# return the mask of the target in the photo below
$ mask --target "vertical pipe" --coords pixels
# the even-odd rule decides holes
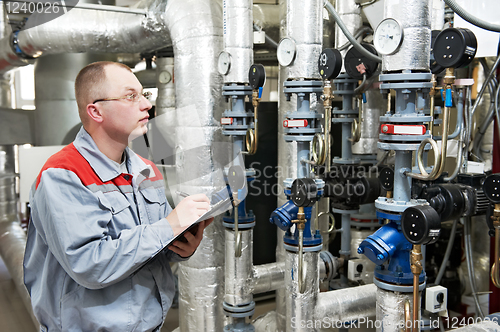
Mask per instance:
[[[400,201],[409,202],[411,197],[411,178],[403,174],[403,170],[411,170],[412,155],[411,151],[396,151],[395,164],[394,187],[394,193],[393,197],[395,201]]]
[[[305,289],[303,293],[298,292],[298,268],[299,256],[297,252],[286,251],[285,276],[285,291],[290,295],[286,297],[286,311],[287,315],[286,322],[286,331],[291,332],[308,331],[306,332],[317,331],[317,327],[311,329],[301,322],[311,321],[314,316],[315,307],[317,302],[319,282],[319,275],[318,266],[319,252],[305,252],[303,255],[304,263]]]
[[[230,305],[235,306],[247,305],[252,302],[253,298],[249,285],[252,273],[253,251],[253,245],[252,241],[253,231],[252,229],[244,230],[240,230],[242,245],[241,255],[239,258],[235,258],[235,230],[226,228],[225,233],[226,242],[225,249],[226,253],[225,268],[225,292],[224,301]]]

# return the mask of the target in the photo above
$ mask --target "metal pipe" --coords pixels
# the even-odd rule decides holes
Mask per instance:
[[[286,298],[286,332],[307,331],[317,331],[317,329],[311,329],[301,324],[297,324],[293,323],[310,320],[315,314],[315,310],[319,291],[319,277],[318,266],[319,252],[306,252],[303,254],[304,266],[304,276],[306,281],[304,292],[300,293],[298,287],[299,256],[297,252],[286,251],[286,257],[285,291],[288,295]]]
[[[274,263],[266,264],[255,266],[253,266],[252,277],[250,281],[252,285],[253,290],[253,294],[263,293],[279,289],[284,288],[285,268],[285,262],[278,262]]]
[[[241,256],[237,258],[234,257],[234,250],[236,243],[236,232],[226,227],[225,232],[226,243],[225,248],[226,252],[225,269],[225,292],[224,301],[230,305],[237,306],[249,304],[253,299],[249,281],[252,274],[253,248],[253,230],[251,229],[238,231],[242,239]]]
[[[250,67],[253,63],[253,11],[252,0],[223,0],[222,9],[223,7],[223,40],[224,50],[230,54],[231,58],[231,65],[228,72],[224,77],[224,84],[237,83],[244,84],[249,82],[248,74]]]
[[[176,130],[169,135],[175,135],[176,168],[179,185],[179,190],[187,192],[199,192],[207,194],[219,189],[222,173],[214,157],[230,159],[227,146],[220,147],[216,144],[230,144],[224,137],[220,137],[218,122],[222,114],[222,96],[221,92],[222,78],[217,71],[216,59],[222,48],[222,9],[219,3],[208,0],[172,0],[167,3],[162,15],[172,40],[175,60],[174,69],[176,77]],[[204,238],[193,256],[187,261],[179,263],[179,315],[184,318],[180,321],[180,331],[222,331],[225,324],[225,318],[222,308],[224,293],[224,233],[222,223],[222,216],[217,216],[215,220],[204,232]],[[214,156],[214,151],[223,154]],[[196,148],[196,153],[189,153]],[[196,22],[195,29],[192,22]]]
[[[486,78],[482,86],[480,91],[477,95],[476,99],[473,105],[471,112],[471,117],[474,115],[477,108],[487,87],[488,87],[490,81],[496,72],[496,69],[500,63],[500,54],[496,59],[494,64]]]
[[[315,308],[314,317],[317,319],[322,319],[328,317],[331,321],[346,322],[356,321],[361,318],[374,317],[376,313],[376,299],[377,287],[373,284],[319,293],[316,307]]]
[[[439,285],[446,269],[446,265],[449,259],[453,245],[455,237],[456,230],[458,222],[457,218],[453,223],[450,235],[450,238],[448,242],[444,257],[437,276],[434,283],[437,285]]]
[[[472,296],[473,296],[477,312],[476,313],[479,317],[484,318],[484,314],[480,305],[478,297],[477,297],[475,281],[475,276],[472,257],[471,238],[471,219],[472,218],[468,217],[464,219],[464,239],[466,258],[467,269],[471,288]]]
[[[0,74],[16,67],[30,63],[22,57],[35,58],[48,54],[93,52],[100,53],[136,53],[150,51],[167,46],[171,44],[170,36],[162,16],[165,10],[165,3],[159,0],[148,3],[148,4],[144,14],[139,13],[135,10],[125,10],[115,11],[116,7],[108,6],[94,6],[100,9],[74,8],[56,19],[46,22],[46,15],[35,13],[30,16],[25,26],[19,32],[17,36],[19,53],[13,51],[11,45],[11,35],[0,40]],[[106,11],[101,9],[114,9],[111,11]],[[146,7],[144,2],[140,7]],[[65,27],[62,31],[61,26]]]

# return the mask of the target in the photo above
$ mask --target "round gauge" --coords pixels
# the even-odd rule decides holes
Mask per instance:
[[[278,61],[281,66],[289,66],[293,61],[295,57],[296,51],[296,45],[294,40],[290,38],[286,37],[288,38],[283,38],[279,44],[277,51],[277,55]]]
[[[299,179],[295,179],[292,184],[291,193],[291,198],[294,204],[299,207],[309,207],[313,205],[317,200],[317,187],[316,183],[314,179],[308,178],[303,178]]]
[[[458,68],[467,66],[474,59],[477,48],[477,40],[473,32],[464,28],[449,28],[440,32],[436,38],[434,43],[433,50],[434,57],[437,64],[445,68]]]
[[[222,75],[226,75],[229,71],[231,64],[231,57],[229,53],[224,51],[220,53],[218,59],[218,69],[220,74]]]
[[[387,18],[382,21],[378,26],[374,34],[374,45],[379,54],[387,55],[394,54],[399,48],[402,42],[403,38],[403,30],[399,22],[391,18]]]
[[[171,80],[171,74],[167,71],[162,71],[159,73],[158,80],[161,84],[166,84],[170,82]]]
[[[379,63],[374,60],[368,58],[356,49],[356,48],[353,47],[346,53],[344,61],[344,66],[347,74],[352,78],[361,80],[365,74],[368,79],[376,72]],[[373,54],[378,55],[374,47],[370,44],[364,43],[360,43],[364,48]]]
[[[327,48],[320,55],[318,61],[318,66],[319,72],[322,78],[328,80],[336,78],[339,74],[342,68],[342,58],[341,54],[337,49],[333,49]]]
[[[264,66],[260,64],[255,64],[250,67],[249,74],[249,79],[250,85],[253,89],[257,89],[264,86],[266,77],[265,70]]]

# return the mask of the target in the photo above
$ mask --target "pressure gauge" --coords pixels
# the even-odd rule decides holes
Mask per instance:
[[[336,78],[339,74],[342,68],[342,57],[340,52],[336,49],[332,49],[326,48],[320,55],[318,62],[318,66],[319,72],[322,78],[328,80]]]
[[[171,74],[167,71],[161,71],[159,74],[158,79],[159,83],[164,84],[166,84],[170,82],[171,80]]]
[[[250,67],[249,74],[249,83],[253,90],[254,89],[258,89],[264,86],[266,77],[265,69],[263,65],[259,64],[255,64]]]
[[[403,30],[399,22],[391,18],[387,18],[380,23],[376,29],[374,36],[374,45],[379,54],[387,55],[394,54],[399,48],[402,42],[403,38]]]
[[[277,51],[277,55],[278,61],[281,66],[289,66],[293,61],[295,57],[296,51],[296,45],[294,40],[290,38],[283,38],[279,44]]]
[[[449,28],[440,32],[438,36],[436,37],[433,49],[434,58],[437,64],[445,68],[459,68],[467,66],[474,59],[477,48],[477,40],[473,32],[464,28]]]
[[[220,74],[222,75],[226,75],[229,71],[231,63],[231,57],[229,53],[224,51],[219,54],[218,63],[218,69]]]
[[[318,199],[317,194],[318,192],[316,183],[314,179],[308,178],[302,178],[300,179],[295,179],[292,184],[291,193],[291,198],[294,204],[299,207],[309,207],[313,205]]]

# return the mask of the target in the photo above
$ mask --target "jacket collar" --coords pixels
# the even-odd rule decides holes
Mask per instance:
[[[82,126],[73,143],[75,147],[79,152],[89,163],[102,182],[107,182],[115,178],[121,174],[119,167],[100,151],[93,139],[87,131]],[[144,179],[155,176],[152,168],[143,161],[130,149],[126,147],[125,152],[127,160],[127,167],[130,173],[135,177],[140,175]]]

